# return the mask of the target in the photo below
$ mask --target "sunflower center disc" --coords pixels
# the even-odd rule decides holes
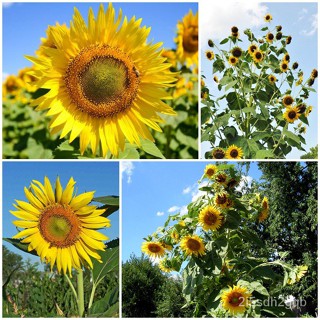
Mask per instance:
[[[69,207],[65,207],[59,204],[55,204],[44,209],[40,217],[38,226],[41,234],[45,240],[49,242],[50,246],[54,246],[60,248],[67,247],[75,243],[78,239],[80,232],[80,222],[78,218],[74,213]]]
[[[238,156],[238,151],[236,150],[232,150],[230,153],[231,157],[235,158],[236,157]]]
[[[208,225],[212,225],[216,223],[217,219],[216,215],[215,215],[211,213],[209,213],[206,217],[206,222]]]
[[[197,240],[191,239],[190,238],[187,242],[187,245],[190,250],[194,251],[198,251],[200,248],[200,244]]]
[[[79,110],[95,118],[109,118],[121,113],[130,108],[137,94],[140,81],[140,74],[130,57],[121,50],[107,45],[93,45],[83,49],[79,53],[69,64],[64,79],[67,91],[71,100]]]
[[[212,176],[214,174],[214,170],[212,169],[208,169],[207,171],[207,175],[210,176]]]
[[[158,245],[152,244],[149,245],[149,250],[154,253],[158,253],[161,249]]]
[[[196,26],[190,26],[190,27],[186,29],[183,35],[183,47],[186,52],[190,53],[194,53],[198,51],[198,27]]]
[[[296,112],[295,111],[291,111],[288,113],[288,117],[291,119],[294,119],[296,116]]]

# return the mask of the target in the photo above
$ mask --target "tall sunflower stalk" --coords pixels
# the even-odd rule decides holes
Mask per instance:
[[[284,158],[294,148],[301,150],[306,142],[303,136],[309,123],[308,118],[312,110],[312,106],[308,105],[308,99],[311,92],[317,92],[312,87],[318,75],[317,69],[312,70],[309,76],[304,78],[304,73],[289,52],[289,46],[292,40],[292,36],[283,34],[282,26],[276,26],[271,23],[272,19],[271,14],[267,14],[265,20],[269,25],[260,30],[265,33],[262,38],[258,39],[249,28],[243,32],[249,43],[249,47],[243,48],[239,29],[235,26],[231,28],[231,35],[218,44],[211,40],[208,41],[209,50],[205,53],[208,60],[212,61],[213,75],[213,80],[219,91],[224,91],[221,97],[212,97],[206,84],[210,79],[202,79],[202,141],[209,141],[213,149],[206,153],[206,158],[215,158],[215,148],[219,148],[225,151],[232,145],[240,149],[245,159],[254,158]]]
[[[58,176],[54,188],[46,176],[43,183],[34,179],[29,188],[24,188],[27,201],[16,200],[14,205],[16,209],[9,212],[19,219],[12,222],[20,231],[10,239],[4,239],[21,250],[39,256],[42,262],[50,266],[51,272],[55,271],[65,277],[77,302],[78,310],[78,316],[82,317],[91,312],[95,290],[99,284],[111,271],[115,271],[118,261],[117,257],[118,251],[117,246],[106,247],[105,241],[109,238],[97,230],[110,227],[110,221],[107,217],[107,210],[116,211],[118,207],[114,204],[110,207],[107,202],[108,197],[94,198],[94,191],[75,195],[75,182],[73,178],[68,181],[67,186],[63,189]],[[84,269],[90,270],[92,290],[89,304],[85,307],[84,284]],[[106,204],[101,208],[91,204],[92,201],[101,201]],[[75,270],[77,280],[76,284],[71,280]]]
[[[268,308],[264,308],[262,302],[273,294],[277,295],[277,290],[271,291],[278,286],[287,286],[299,281],[307,271],[308,266],[293,266],[285,261],[285,254],[280,254],[278,259],[274,259],[274,252],[269,251],[264,242],[260,240],[256,230],[263,230],[266,226],[265,221],[269,218],[270,208],[269,199],[251,190],[243,179],[243,172],[236,170],[235,165],[221,164],[209,164],[204,168],[204,173],[199,182],[199,190],[205,193],[187,206],[187,213],[179,213],[170,216],[162,227],[144,239],[141,250],[157,263],[163,272],[181,272],[183,279],[183,292],[187,305],[194,308],[194,317],[259,317],[268,315]],[[272,316],[292,316],[290,310],[280,307],[273,307]]]

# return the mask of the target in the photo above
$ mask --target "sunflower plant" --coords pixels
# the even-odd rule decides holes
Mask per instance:
[[[56,277],[64,276],[67,280],[78,306],[78,317],[99,315],[113,316],[118,314],[118,299],[110,301],[110,295],[118,293],[118,288],[110,288],[104,299],[104,305],[99,301],[94,301],[96,291],[100,283],[108,276],[118,277],[118,267],[119,243],[118,239],[106,242],[110,238],[98,231],[111,226],[108,217],[119,208],[119,199],[115,196],[93,198],[95,191],[87,192],[76,195],[75,190],[76,181],[71,177],[63,190],[59,177],[57,178],[54,187],[46,176],[43,183],[37,180],[33,180],[29,188],[25,187],[24,190],[27,201],[19,200],[14,204],[15,209],[9,212],[18,219],[12,222],[17,227],[18,233],[11,238],[3,239],[23,251],[38,256],[42,263],[46,264]],[[84,287],[85,282],[91,288],[90,297],[85,306]],[[89,279],[84,282],[84,272],[90,274]],[[103,205],[99,207],[91,202],[102,203]],[[76,283],[72,280],[76,274]]]
[[[164,272],[181,272],[183,280],[183,293],[187,302],[186,306],[194,307],[194,317],[235,317],[292,316],[291,312],[284,304],[279,293],[280,289],[298,281],[307,272],[308,266],[293,266],[286,262],[286,252],[271,252],[260,239],[256,230],[265,228],[264,223],[269,214],[269,199],[258,193],[252,193],[250,188],[243,183],[239,184],[242,178],[241,171],[237,170],[234,165],[224,164],[208,164],[205,168],[204,173],[199,181],[200,189],[204,194],[188,205],[186,214],[177,214],[169,216],[164,225],[145,238],[141,248],[144,253],[159,262],[160,269]],[[273,300],[273,304],[268,303]]]
[[[233,159],[232,155],[227,156],[226,151],[232,145],[243,154],[244,158],[262,159],[267,158],[284,158],[294,148],[305,151],[303,147],[306,143],[303,136],[309,124],[308,118],[313,108],[308,103],[308,97],[317,91],[312,87],[319,72],[314,68],[309,75],[305,76],[295,57],[291,55],[289,46],[292,40],[292,36],[286,35],[280,25],[276,26],[271,23],[272,19],[271,14],[267,14],[264,19],[268,25],[262,28],[263,36],[259,39],[249,28],[243,32],[249,45],[245,47],[241,38],[239,29],[235,26],[231,28],[231,35],[224,39],[218,44],[212,40],[208,40],[209,49],[206,53],[206,58],[212,62],[213,81],[222,95],[212,96],[206,83],[211,80],[203,78],[201,93],[203,106],[201,110],[202,124],[202,141],[209,141],[213,149],[205,153],[206,158],[220,159],[223,150],[227,159]]]

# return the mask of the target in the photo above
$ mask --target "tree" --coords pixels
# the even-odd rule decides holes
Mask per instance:
[[[283,162],[273,163],[260,162],[259,167],[263,173],[264,182],[260,184],[260,187],[269,198],[270,208],[270,215],[264,224],[264,228],[260,230],[261,239],[264,240],[269,248],[273,248],[275,252],[287,252],[286,259],[289,263],[308,266],[308,273],[298,282],[289,287],[283,288],[281,293],[285,296],[291,294],[306,301],[306,305],[303,312],[316,317],[317,307],[317,241],[318,237],[317,228],[317,163],[313,162],[300,163],[298,162]]]
[[[316,147],[312,147],[310,148],[310,152],[306,153],[306,154],[301,156],[301,159],[317,159],[318,157],[318,145],[314,146]]]

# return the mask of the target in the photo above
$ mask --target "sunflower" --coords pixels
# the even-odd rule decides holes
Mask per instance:
[[[214,54],[212,51],[208,50],[209,51],[205,51],[207,52],[205,53],[208,60],[213,60],[215,55]]]
[[[314,83],[314,78],[309,78],[307,84],[309,85],[307,86],[312,86]]]
[[[238,182],[235,178],[231,178],[231,179],[227,181],[227,186],[228,188],[232,188],[238,185],[239,184],[239,180]]]
[[[287,62],[285,61],[281,61],[280,66],[280,67],[281,72],[287,72],[289,70],[289,66]]]
[[[216,208],[211,206],[208,206],[201,210],[201,211],[198,218],[199,222],[204,230],[206,231],[211,230],[216,230],[220,228],[222,223],[223,218],[220,211]]]
[[[228,194],[225,192],[220,192],[222,193],[217,193],[214,198],[214,202],[217,207],[223,209],[227,207],[228,205]]]
[[[276,29],[279,33],[282,29],[282,26],[280,25],[278,26],[276,26]]]
[[[253,59],[256,63],[260,63],[263,59],[263,53],[261,51],[257,49],[252,55]]]
[[[239,47],[234,47],[231,51],[231,53],[234,57],[239,58],[242,54],[242,49]]]
[[[251,44],[248,49],[249,54],[252,55],[253,55],[256,50],[258,50],[258,46],[255,44]]]
[[[292,123],[296,120],[298,120],[300,115],[297,107],[288,107],[283,115],[284,118],[287,122]]]
[[[313,69],[311,73],[311,78],[316,79],[318,77],[318,73],[317,69]]]
[[[225,150],[219,147],[218,147],[214,149],[213,148],[212,155],[213,159],[223,159],[225,156]]]
[[[2,86],[2,97],[5,98],[7,94],[15,96],[23,86],[23,81],[19,78],[14,75],[9,75],[5,80]]]
[[[235,56],[230,56],[228,60],[230,65],[235,66],[238,62],[238,58],[234,57]]]
[[[227,290],[223,293],[221,297],[222,307],[227,310],[232,314],[240,313],[244,313],[245,309],[249,306],[249,299],[251,295],[247,290],[247,288],[238,286],[233,286],[233,288],[232,289],[229,285],[229,290]]]
[[[49,27],[48,33],[53,42],[52,46],[42,46],[42,50],[45,56],[41,55],[37,58],[26,57],[35,64],[34,76],[38,79],[35,83],[37,87],[51,89],[48,93],[33,101],[32,106],[38,106],[37,110],[49,109],[47,116],[52,116],[50,127],[53,133],[61,132],[61,139],[70,133],[70,142],[80,135],[80,150],[82,154],[90,143],[93,154],[96,154],[100,141],[103,157],[107,155],[108,149],[114,155],[124,149],[125,138],[132,144],[141,145],[140,137],[153,141],[152,137],[147,126],[161,132],[158,122],[164,121],[158,116],[157,112],[174,115],[174,111],[161,100],[169,97],[164,88],[171,87],[175,79],[170,70],[170,66],[161,55],[160,47],[161,43],[153,44],[146,41],[151,28],[140,27],[141,21],[134,17],[128,21],[126,16],[122,22],[122,15],[117,16],[111,2],[105,12],[102,3],[96,19],[91,8],[89,11],[88,26],[76,8],[70,29]]]
[[[281,40],[282,38],[282,32],[277,32],[276,34],[276,38],[277,40]]]
[[[214,76],[213,79],[216,83],[219,83],[219,80],[217,76]]]
[[[290,44],[292,40],[292,36],[288,36],[286,39],[286,44]]]
[[[269,22],[273,19],[271,14],[266,14],[264,18],[265,21],[268,22]]]
[[[204,173],[207,178],[211,179],[217,171],[218,170],[217,166],[212,164],[208,164],[208,166],[207,164],[204,170]]]
[[[271,84],[274,84],[276,81],[277,80],[275,76],[271,74],[271,75],[268,76],[268,79]]]
[[[272,43],[274,39],[274,35],[272,33],[268,33],[266,36],[266,41],[270,43]]]
[[[205,80],[204,82],[203,78],[201,78],[201,86],[204,87],[205,85]]]
[[[71,274],[72,268],[81,269],[83,264],[93,269],[91,256],[101,262],[101,258],[97,251],[100,250],[104,251],[105,247],[104,241],[109,238],[95,230],[110,226],[110,220],[101,216],[106,210],[98,210],[96,206],[88,204],[92,201],[94,195],[94,191],[81,194],[75,196],[74,191],[75,181],[71,177],[64,191],[62,188],[59,178],[56,179],[55,188],[55,192],[49,180],[46,176],[43,184],[37,180],[33,180],[29,189],[25,187],[24,190],[28,202],[16,200],[17,204],[13,204],[17,211],[9,211],[15,216],[21,219],[13,222],[16,227],[25,228],[13,237],[15,239],[22,239],[21,242],[28,244],[28,251],[35,250],[41,260],[51,264],[51,270],[56,263],[58,272]]]
[[[187,236],[183,237],[180,243],[180,245],[183,251],[188,255],[193,255],[198,257],[200,254],[200,256],[205,255],[205,248],[204,244],[202,240],[199,236],[195,235],[191,236]]]
[[[258,215],[258,220],[260,223],[266,220],[269,214],[269,210],[267,209],[263,209]]]
[[[222,172],[218,172],[215,177],[215,181],[220,184],[222,185],[226,185],[227,181],[227,177],[228,178],[226,174],[224,173],[226,172],[220,171]]]
[[[172,245],[168,244],[164,242],[160,242],[161,245],[165,250],[170,251],[173,249]]]
[[[154,258],[158,258],[164,256],[165,254],[165,249],[161,244],[160,242],[148,241],[146,242],[144,242],[141,247],[142,252],[143,252],[150,256]]]
[[[294,62],[292,66],[292,69],[295,70],[298,68],[299,64],[296,62]]]
[[[164,272],[168,273],[172,271],[174,271],[174,269],[168,266],[168,262],[167,259],[163,259],[161,260],[160,260],[158,265],[161,271],[162,270]]]
[[[208,45],[209,47],[213,47],[214,46],[214,42],[210,39],[208,41]]]
[[[302,103],[296,106],[298,110],[298,113],[301,114],[305,112],[307,108],[306,104],[304,103]]]
[[[179,233],[175,230],[173,230],[170,235],[171,237],[174,241],[175,242],[177,242],[178,241],[180,237]]]
[[[294,100],[291,95],[287,95],[283,97],[282,101],[284,106],[288,107],[292,105],[294,101]]]
[[[237,32],[233,33],[230,35],[235,38],[239,38],[239,33]]]
[[[263,209],[268,209],[269,207],[269,202],[267,197],[264,197],[261,203]]]
[[[198,66],[198,12],[194,15],[191,9],[188,14],[183,17],[182,21],[179,21],[177,25],[177,36],[175,40],[177,47],[177,56],[181,62],[185,61],[188,67],[194,64]]]
[[[286,53],[283,58],[283,61],[290,62],[290,55],[287,53]]]
[[[226,151],[226,158],[229,159],[241,159],[243,155],[243,152],[241,148],[236,146],[237,145],[231,145]]]
[[[305,116],[309,116],[309,115],[312,111],[313,107],[311,106],[310,106],[306,109],[305,114]]]
[[[297,86],[301,85],[303,81],[303,76],[300,76],[298,80],[295,84]]]

